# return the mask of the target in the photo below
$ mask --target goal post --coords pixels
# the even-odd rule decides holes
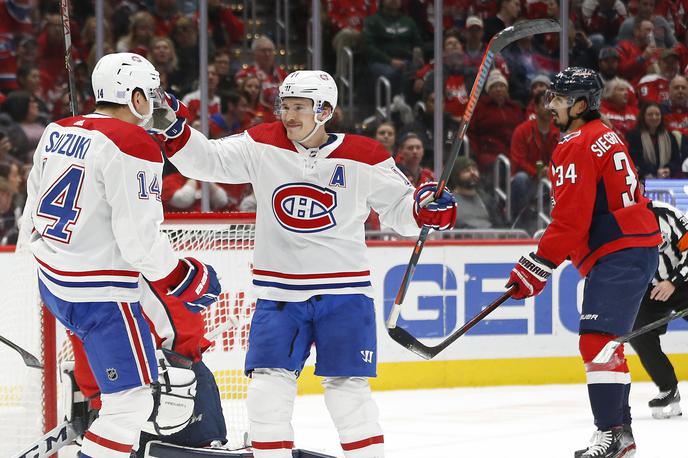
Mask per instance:
[[[245,404],[248,382],[243,372],[250,322],[256,301],[251,296],[251,273],[255,232],[255,213],[224,213],[214,214],[190,213],[167,215],[162,229],[167,235],[174,249],[180,257],[191,256],[214,266],[221,278],[223,292],[217,303],[203,312],[206,326],[206,336],[211,335],[212,346],[204,353],[204,361],[214,374],[219,388],[231,447],[243,447],[248,426]],[[4,292],[3,309],[5,318],[0,324],[0,334],[21,346],[39,358],[43,364],[43,369],[25,367],[19,355],[9,348],[0,348],[0,437],[10,439],[0,441],[0,456],[9,456],[55,426],[65,413],[59,410],[58,370],[60,362],[71,358],[71,348],[64,329],[41,304],[38,292],[35,260],[27,253],[16,253],[13,247],[0,247],[0,290]]]

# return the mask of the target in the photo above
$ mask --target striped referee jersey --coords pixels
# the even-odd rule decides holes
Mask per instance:
[[[651,209],[657,218],[662,236],[662,242],[659,247],[659,265],[652,281],[653,286],[664,280],[668,280],[678,287],[688,282],[688,250],[682,252],[679,247],[683,248],[688,240],[688,218],[679,210],[670,204],[659,201],[652,201]]]

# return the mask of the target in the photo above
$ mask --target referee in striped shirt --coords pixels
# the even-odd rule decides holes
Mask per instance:
[[[659,248],[659,264],[658,269],[643,299],[634,325],[636,329],[665,317],[671,313],[688,308],[688,250],[688,220],[681,211],[666,203],[654,200],[650,206],[658,221],[663,240]],[[648,403],[654,418],[665,418],[681,415],[679,400],[678,383],[674,368],[661,347],[660,336],[666,333],[666,326],[650,331],[630,341],[631,345],[639,356],[642,364],[661,392]]]

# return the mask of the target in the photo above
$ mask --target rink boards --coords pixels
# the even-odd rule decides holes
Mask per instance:
[[[377,311],[379,377],[372,382],[376,390],[466,386],[565,383],[576,383],[585,381],[584,369],[578,354],[578,324],[584,281],[573,266],[567,262],[554,272],[552,278],[540,296],[523,301],[509,300],[431,361],[424,361],[389,338],[384,327],[384,320],[391,307],[412,250],[412,242],[372,242],[369,252]],[[515,261],[523,254],[536,249],[532,242],[431,242],[425,247],[404,303],[399,324],[427,344],[434,346],[504,292],[505,283]],[[680,379],[688,380],[688,321],[675,320],[662,341],[663,347],[675,363]],[[301,393],[320,392],[319,379],[312,376],[312,366],[305,370],[300,383]],[[630,359],[633,380],[649,380],[634,354]],[[312,355],[308,364],[315,362]]]

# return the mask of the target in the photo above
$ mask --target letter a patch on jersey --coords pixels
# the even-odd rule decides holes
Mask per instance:
[[[346,188],[345,179],[345,169],[343,165],[337,164],[334,171],[330,181],[329,186],[335,187],[339,187]]]

